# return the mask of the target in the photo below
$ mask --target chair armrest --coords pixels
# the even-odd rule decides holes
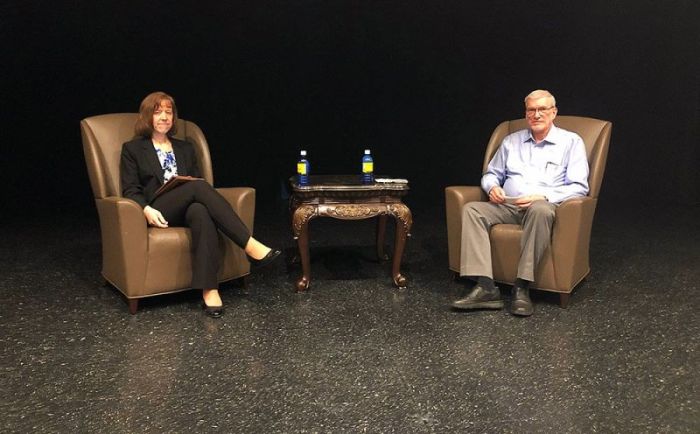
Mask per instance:
[[[575,280],[575,276],[579,276],[587,274],[589,270],[589,248],[593,218],[598,199],[590,197],[577,197],[565,201],[557,208],[552,237],[552,256],[556,258],[557,280],[571,282]]]
[[[462,224],[461,219],[462,208],[466,203],[476,201],[484,201],[488,198],[479,186],[450,186],[445,188],[446,214],[447,228],[448,246],[449,268],[454,271],[459,272]]]
[[[255,206],[256,196],[256,192],[254,188],[246,187],[232,187],[228,188],[217,188],[216,190],[227,200],[234,210],[239,216],[251,233],[253,233],[254,225]]]
[[[96,199],[96,203],[100,220],[101,230],[103,231],[108,230],[112,232],[110,236],[115,235],[114,232],[121,237],[131,237],[140,239],[144,242],[143,247],[145,251],[148,225],[143,213],[143,210],[139,204],[133,200],[120,197],[111,196],[101,199]]]
[[[134,200],[112,196],[101,199],[95,199],[99,217],[102,241],[103,268],[102,272],[104,277],[116,286],[123,289],[131,286],[130,279],[144,279],[147,261],[148,226],[141,207]]]
[[[487,196],[479,186],[449,186],[445,188],[446,204],[448,206],[458,206],[460,211],[464,204],[474,201],[487,201]]]

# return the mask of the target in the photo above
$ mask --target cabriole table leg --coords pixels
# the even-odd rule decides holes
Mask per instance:
[[[308,225],[310,219],[315,216],[317,209],[312,206],[301,206],[294,211],[293,222],[294,235],[297,238],[300,260],[302,267],[302,276],[296,283],[296,292],[306,291],[309,287],[311,274],[310,269],[309,236]]]
[[[407,279],[401,274],[400,269],[403,252],[407,238],[410,234],[410,229],[412,225],[412,215],[409,208],[403,204],[394,204],[389,207],[391,214],[395,217],[396,223],[395,246],[392,264],[392,277],[395,285],[399,288],[406,288],[407,283]]]

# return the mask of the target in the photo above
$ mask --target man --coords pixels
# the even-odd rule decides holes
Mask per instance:
[[[588,178],[589,170],[585,147],[581,137],[572,132],[557,127],[553,124],[557,114],[556,100],[547,90],[534,90],[525,99],[525,114],[529,128],[506,136],[495,154],[481,180],[481,186],[488,195],[490,202],[472,202],[465,204],[462,214],[462,230],[460,274],[476,281],[476,285],[467,296],[454,302],[452,306],[457,309],[503,309],[503,300],[493,280],[489,231],[494,224],[520,224],[523,230],[517,276],[512,292],[510,312],[514,315],[529,316],[534,310],[529,294],[529,285],[533,281],[536,268],[551,242],[551,234],[557,205],[565,200],[574,197],[585,196],[588,192]]]

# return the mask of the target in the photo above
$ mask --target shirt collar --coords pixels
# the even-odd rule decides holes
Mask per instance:
[[[557,126],[553,124],[550,130],[547,135],[541,143],[542,144],[558,144],[562,136],[561,131]],[[527,132],[529,137],[526,141],[533,143],[536,143],[531,131],[528,128]]]

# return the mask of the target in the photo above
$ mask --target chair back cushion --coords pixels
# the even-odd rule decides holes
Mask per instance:
[[[590,167],[589,182],[589,196],[597,198],[599,194],[606,162],[612,126],[611,122],[592,118],[575,116],[557,116],[554,122],[557,126],[576,133],[581,136],[585,144]],[[483,171],[485,172],[491,159],[506,136],[519,130],[529,128],[525,119],[517,119],[519,120],[504,121],[493,132],[486,150],[483,166]]]
[[[121,196],[120,175],[119,171],[122,144],[135,138],[134,129],[138,117],[138,113],[118,113],[94,116],[81,120],[81,133],[86,164],[94,196],[97,199],[113,196]],[[178,133],[174,136],[179,139],[189,141],[194,146],[202,176],[213,186],[213,175],[208,144],[200,128],[192,122],[179,119],[177,127]]]

